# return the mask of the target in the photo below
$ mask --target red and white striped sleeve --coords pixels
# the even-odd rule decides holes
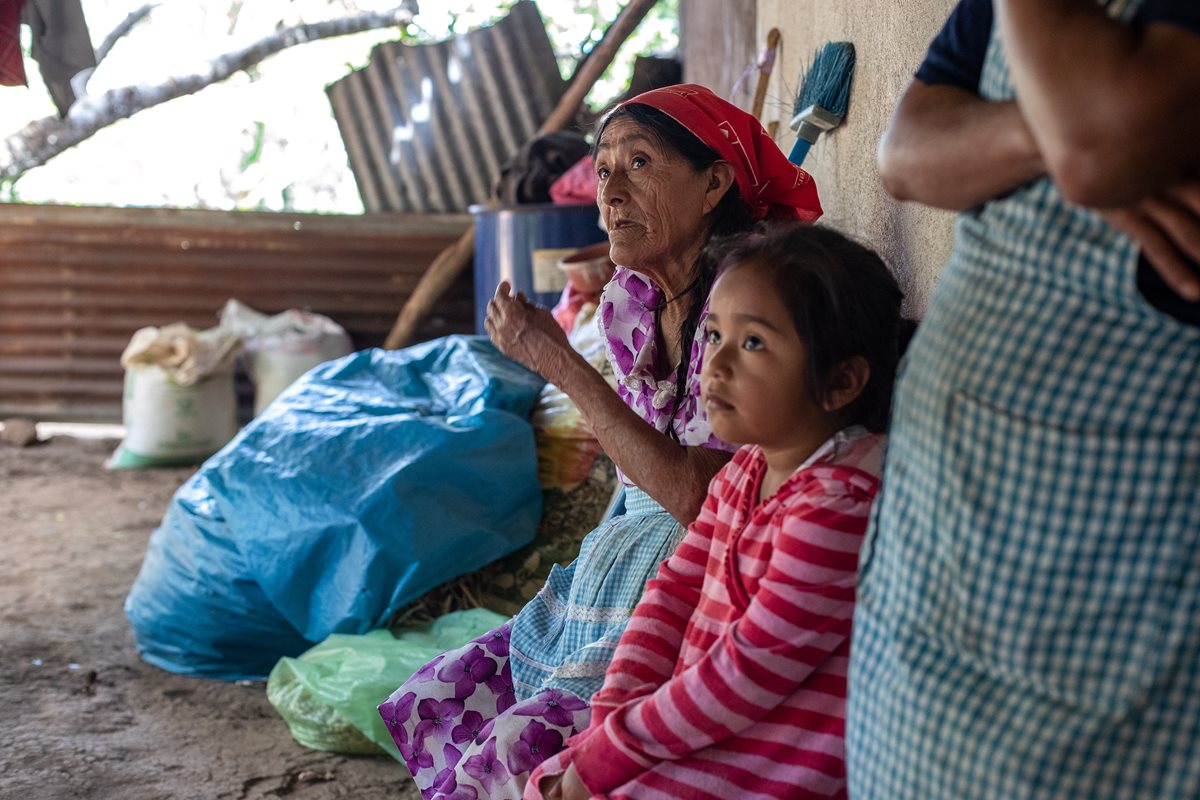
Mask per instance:
[[[700,601],[706,568],[717,519],[717,510],[722,494],[730,490],[726,475],[734,465],[730,461],[712,479],[701,511],[672,555],[663,561],[655,578],[649,581],[614,654],[614,658],[606,672],[604,685],[592,698],[592,726],[598,725],[613,709],[634,699],[652,693],[671,678],[678,660],[689,619]]]
[[[602,794],[626,782],[660,761],[680,758],[738,734],[760,720],[791,695],[848,639],[851,627],[859,543],[866,528],[873,495],[841,481],[810,481],[805,491],[791,498],[778,516],[770,560],[744,615],[729,626],[700,660],[647,695],[637,697],[612,710],[572,746],[572,762],[591,791]]]

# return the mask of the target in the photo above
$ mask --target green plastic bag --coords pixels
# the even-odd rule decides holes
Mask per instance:
[[[267,684],[267,697],[289,726],[294,740],[310,749],[355,754],[385,752],[400,761],[400,755],[376,707],[427,662],[446,650],[456,648],[504,623],[508,618],[482,608],[450,613],[423,627],[394,635],[389,630],[376,630],[364,635],[334,634],[296,658],[282,657],[270,673]]]

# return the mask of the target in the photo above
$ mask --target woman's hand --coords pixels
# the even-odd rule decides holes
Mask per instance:
[[[520,294],[512,295],[509,283],[501,282],[487,309],[485,329],[500,352],[535,371],[567,394],[577,406],[606,453],[624,474],[685,526],[695,519],[703,503],[709,482],[732,454],[700,447],[682,447],[648,423],[627,406],[603,375],[574,350],[550,313],[532,304]]]
[[[571,349],[566,336],[549,311],[532,303],[520,292],[514,294],[508,281],[501,281],[492,299],[488,303],[484,326],[492,341],[502,353],[553,382],[555,377],[547,374],[555,355]]]
[[[591,792],[582,781],[573,765],[570,765],[565,772],[560,775],[545,776],[538,786],[545,800],[587,800],[593,796]]]

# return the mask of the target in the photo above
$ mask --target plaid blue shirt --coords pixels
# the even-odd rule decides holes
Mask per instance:
[[[1138,246],[1090,211],[1068,204],[1046,179],[959,217],[955,250],[906,359],[897,393],[883,488],[861,557],[858,602],[854,621],[847,743],[850,794],[855,798],[947,798],[1200,798],[1200,353],[1200,331],[1153,310],[1134,288]],[[1015,96],[1000,44],[993,33],[982,76],[980,95],[997,101]],[[1123,2],[1109,10],[1128,19],[1139,3]]]

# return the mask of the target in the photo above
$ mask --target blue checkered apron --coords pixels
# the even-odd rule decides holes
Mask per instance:
[[[1067,204],[1049,181],[1043,180],[959,217],[955,248],[908,354],[898,387],[883,488],[862,555],[853,639],[847,741],[850,794],[855,798],[1006,798],[1200,798],[1200,347],[1200,332],[1152,310],[1135,291],[1136,244],[1090,212]],[[1014,97],[1001,46],[993,31],[981,84],[981,95],[996,100]],[[1127,19],[1138,3],[1124,3],[1119,11]]]
[[[660,563],[673,553],[685,534],[685,529],[646,493],[632,486],[626,486],[626,513],[604,523],[585,537],[578,558],[566,568],[553,567],[544,587],[514,619],[510,645],[510,660],[514,685],[519,698],[526,698],[548,687],[566,690],[587,701],[600,688],[612,655],[647,582],[656,574]]]

